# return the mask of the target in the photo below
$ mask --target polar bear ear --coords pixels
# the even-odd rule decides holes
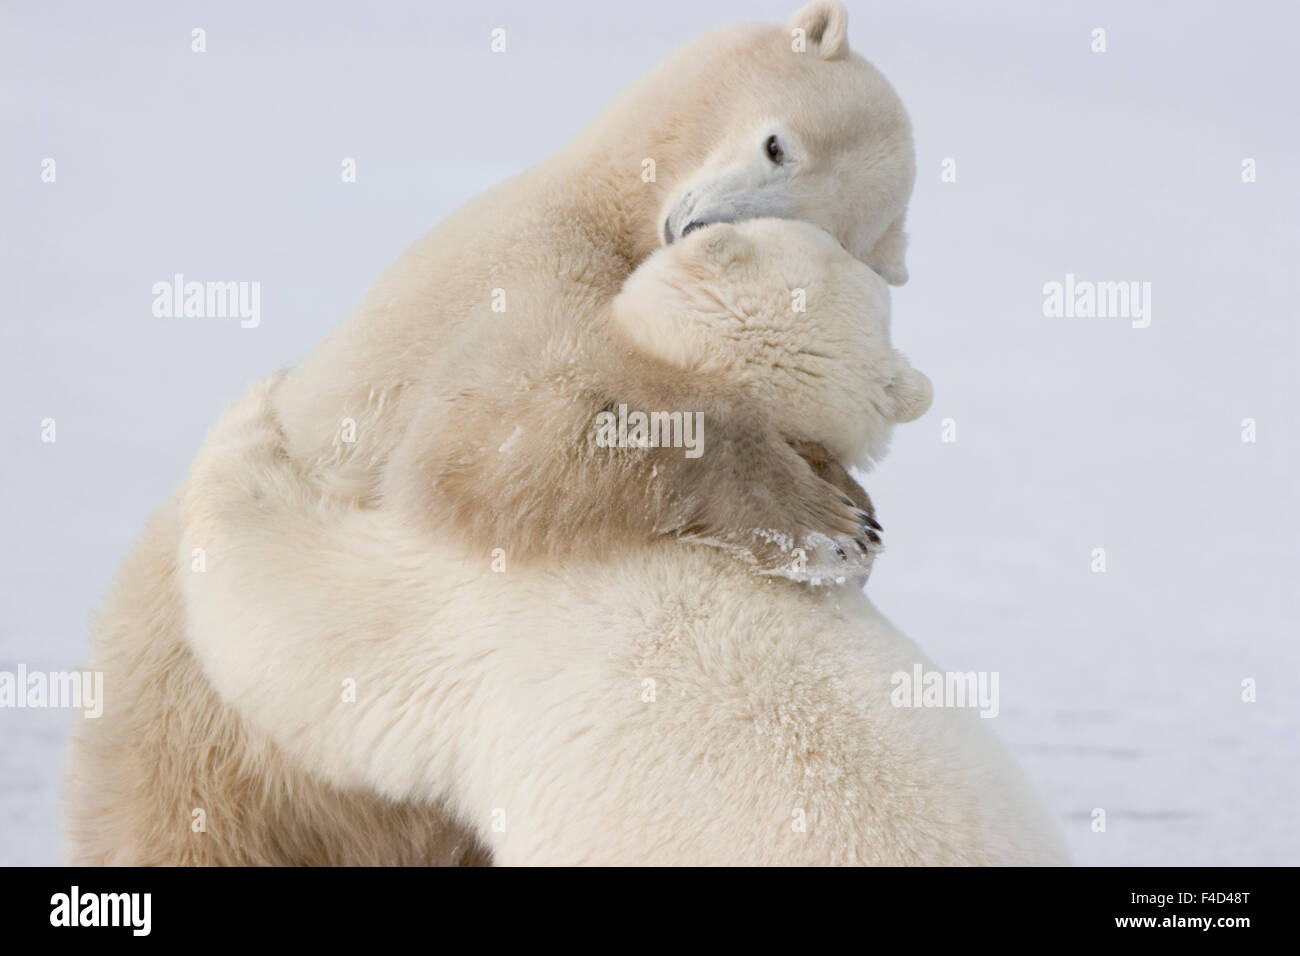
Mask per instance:
[[[705,255],[724,267],[729,267],[748,259],[753,249],[753,243],[747,238],[731,223],[717,223],[709,226],[701,237],[702,248]]]
[[[894,423],[905,423],[915,420],[925,413],[930,407],[933,395],[932,383],[926,375],[914,369],[900,353],[897,357],[899,364],[897,372],[884,388],[889,407],[884,412]]]
[[[891,224],[872,248],[864,261],[890,285],[901,286],[907,282],[909,275],[905,260],[907,238],[903,225],[903,216]]]
[[[848,12],[838,0],[814,0],[794,14],[787,25],[796,39],[803,38],[809,45],[810,49],[823,59],[832,60],[844,57],[849,53],[847,30]]]

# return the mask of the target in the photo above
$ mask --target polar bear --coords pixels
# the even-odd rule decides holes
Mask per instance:
[[[891,676],[931,665],[914,645],[880,615],[857,586],[818,588],[755,574],[716,549],[658,538],[596,556],[578,552],[562,565],[495,568],[451,543],[419,532],[393,507],[368,508],[322,496],[318,483],[286,454],[271,381],[256,388],[218,423],[195,464],[173,514],[182,533],[170,576],[181,592],[188,639],[210,689],[171,699],[168,726],[205,735],[183,760],[212,786],[206,834],[184,833],[189,842],[237,839],[243,827],[263,833],[269,803],[292,840],[321,825],[320,847],[340,848],[341,799],[374,798],[358,858],[396,850],[413,806],[445,808],[466,830],[423,837],[474,859],[486,849],[498,864],[1041,864],[1064,862],[1059,834],[1006,752],[972,710],[895,707]],[[804,223],[757,221],[692,230],[635,274],[615,311],[619,327],[671,366],[707,372],[722,387],[742,389],[775,426],[792,421],[849,461],[880,450],[891,426],[925,411],[930,385],[890,345],[884,284],[829,237]],[[156,660],[144,636],[117,650],[165,686],[175,663]],[[83,792],[116,792],[134,784],[102,762]],[[795,276],[813,290],[807,314],[789,308],[788,286]],[[312,782],[292,799],[273,803],[292,766]],[[174,759],[161,729],[136,723],[134,731],[161,748],[153,765]],[[207,731],[213,692],[229,713]],[[207,557],[201,573],[184,564],[200,550]],[[152,823],[184,831],[189,816]]]
[[[431,390],[454,394],[464,380],[463,359],[512,335],[519,316],[596,316],[604,313],[628,276],[653,250],[707,224],[765,217],[800,219],[821,226],[890,283],[906,280],[904,218],[916,171],[910,123],[898,97],[880,73],[848,47],[846,10],[833,0],[817,0],[796,13],[786,26],[742,26],[723,29],[691,43],[619,97],[558,155],[468,203],[418,242],[385,273],[355,311],[291,372],[273,397],[290,456],[335,495],[371,503],[389,487],[399,449],[418,410],[428,409]],[[788,462],[774,473],[790,480],[782,494],[766,490],[736,502],[768,500],[780,509],[761,517],[775,539],[863,537],[854,513],[871,507],[834,483],[815,481]],[[742,538],[754,523],[749,514],[715,495],[700,500],[707,506],[725,504],[719,514],[654,513],[645,524],[664,533],[679,533],[678,519],[695,518],[703,539],[751,546],[751,558],[768,568],[785,565],[787,556],[760,537]],[[677,501],[691,496],[694,482],[683,471],[689,485],[675,490]],[[757,441],[736,421],[736,443]],[[444,476],[435,472],[420,477],[429,484]]]

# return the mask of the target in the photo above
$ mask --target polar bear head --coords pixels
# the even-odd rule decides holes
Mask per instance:
[[[875,272],[848,253],[832,235],[810,224],[795,220],[757,219],[735,224],[713,224],[650,256],[629,278],[611,307],[614,326],[639,350],[710,382],[710,387],[732,391],[745,403],[760,410],[786,438],[819,442],[842,463],[866,466],[884,452],[893,425],[913,420],[929,409],[931,382],[891,346],[889,287]]]
[[[704,225],[763,217],[801,219],[821,226],[892,285],[906,282],[904,216],[915,177],[914,149],[909,119],[895,91],[873,66],[848,48],[846,11],[836,0],[816,0],[796,13],[785,27],[732,28],[697,40],[668,62],[659,83],[675,77],[679,87],[706,86],[708,93],[696,91],[679,128],[707,131],[707,152],[673,181],[659,215],[661,241],[669,245]]]

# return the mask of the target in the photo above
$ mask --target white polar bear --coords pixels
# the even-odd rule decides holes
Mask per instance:
[[[383,275],[353,313],[292,370],[273,396],[289,454],[333,493],[364,501],[381,495],[388,463],[431,387],[453,389],[460,371],[454,358],[509,334],[517,316],[559,310],[575,316],[602,315],[629,275],[655,248],[704,223],[763,217],[797,218],[821,226],[891,283],[906,279],[904,217],[916,173],[910,122],[897,95],[875,68],[848,48],[846,13],[840,3],[818,0],[797,12],[786,26],[756,25],[725,28],[692,42],[625,92],[557,155],[469,202],[416,243]]]
[[[995,737],[972,710],[896,708],[891,675],[932,665],[855,587],[821,589],[755,575],[718,551],[660,540],[597,559],[576,555],[562,566],[509,568],[504,573],[411,529],[395,510],[330,502],[286,454],[269,384],[236,404],[211,434],[182,495],[180,556],[206,552],[204,573],[180,573],[190,643],[217,693],[290,763],[345,791],[366,791],[404,802],[443,805],[505,864],[1050,864],[1066,859],[1056,829]],[[694,232],[642,266],[615,313],[643,342],[681,365],[743,378],[755,405],[851,458],[883,442],[892,423],[917,416],[929,402],[928,382],[889,346],[885,284],[820,231],[803,223],[760,221]],[[788,307],[792,274],[821,291],[806,314]],[[245,754],[225,754],[222,759],[247,766]]]

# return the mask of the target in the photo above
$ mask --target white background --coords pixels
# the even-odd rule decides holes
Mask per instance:
[[[852,3],[850,40],[894,81],[915,122],[920,172],[910,219],[912,282],[895,294],[895,339],[937,386],[932,412],[899,432],[892,455],[868,483],[889,533],[869,590],[877,604],[947,669],[999,671],[1002,713],[994,722],[1046,796],[1081,864],[1298,864],[1297,775],[1297,232],[1296,7],[1292,3],[896,3]],[[90,619],[145,518],[181,480],[209,424],[255,379],[300,359],[401,249],[467,198],[554,152],[620,88],[696,33],[737,20],[786,20],[798,1],[781,2],[243,3],[6,3],[0,16],[0,424],[2,480],[0,670],[76,668],[84,659]],[[0,710],[0,863],[57,863],[63,858],[57,808],[68,711]],[[241,331],[236,320],[153,318],[151,285],[177,272],[196,279],[261,281],[262,326]],[[1070,273],[1082,279],[1152,282],[1152,326],[1135,330],[1126,319],[1045,319],[1041,287]],[[507,29],[508,53],[489,53],[491,28]],[[342,158],[357,159],[358,183],[340,183]],[[208,53],[189,52],[194,26],[207,29]],[[1090,30],[1106,28],[1108,52],[1090,53]],[[57,443],[40,442],[40,421],[57,419]],[[39,181],[43,158],[57,160],[57,183]],[[1241,702],[1242,679],[1258,681],[1258,703]],[[1244,157],[1258,162],[1258,183],[1240,181]],[[1090,831],[1092,808],[1106,809],[1107,832]],[[1258,442],[1241,442],[1242,419],[1258,422]],[[943,159],[956,159],[957,182],[940,182]],[[1089,570],[1095,547],[1106,548],[1107,572]],[[957,442],[940,441],[942,419],[956,420]]]

